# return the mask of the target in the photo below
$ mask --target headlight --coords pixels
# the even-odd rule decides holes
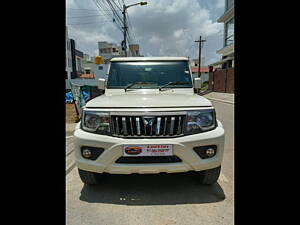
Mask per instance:
[[[103,112],[84,111],[83,113],[82,128],[84,130],[101,134],[109,134],[110,132],[109,113]]]
[[[215,110],[213,109],[203,109],[205,110],[193,111],[189,111],[187,114],[187,125],[186,130],[187,134],[193,134],[200,133],[202,132],[211,130],[215,128],[216,127],[216,123]]]

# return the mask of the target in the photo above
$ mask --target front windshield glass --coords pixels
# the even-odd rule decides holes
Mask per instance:
[[[158,88],[171,82],[175,82],[178,84],[172,84],[168,85],[168,88],[192,88],[192,83],[191,76],[189,70],[188,62],[186,61],[169,62],[112,62],[111,65],[107,83],[107,88],[124,88],[130,84],[130,88],[136,89],[143,88]]]

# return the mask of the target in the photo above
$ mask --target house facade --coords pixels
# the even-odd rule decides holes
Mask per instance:
[[[223,69],[230,68],[234,67],[234,0],[225,0],[225,5],[224,12],[217,21],[217,22],[222,23],[224,23],[224,25],[223,48],[220,49],[216,52],[221,55],[221,60],[217,62],[210,65],[210,66],[214,66],[221,65],[222,70]]]
[[[113,43],[109,43],[105,41],[100,41],[102,42],[98,42],[98,45],[99,55],[103,57],[105,63],[108,63],[111,58],[115,57],[122,56],[122,47],[117,45]]]

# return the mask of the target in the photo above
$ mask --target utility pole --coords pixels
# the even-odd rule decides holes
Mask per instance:
[[[123,15],[123,26],[122,28],[124,29],[123,34],[124,38],[123,43],[123,47],[125,55],[126,58],[127,56],[127,47],[126,40],[127,28],[128,28],[126,24],[126,7],[124,3],[123,6],[123,13],[122,11]]]
[[[200,71],[201,61],[201,54],[202,42],[205,42],[207,40],[202,40],[202,36],[200,34],[200,39],[195,41],[195,42],[199,42],[199,59],[198,72],[198,76],[200,79],[201,75]]]
[[[123,43],[123,48],[125,53],[125,57],[127,57],[127,41],[126,43],[127,27],[128,29],[126,22],[126,10],[130,7],[138,5],[147,5],[147,2],[141,2],[137,3],[125,6],[127,5],[123,4],[123,12],[122,10],[123,18],[123,26],[122,28],[124,29],[123,33],[124,39],[122,43]]]

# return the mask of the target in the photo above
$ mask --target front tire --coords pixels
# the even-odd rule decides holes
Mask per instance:
[[[210,169],[203,171],[200,172],[200,180],[201,184],[208,185],[210,185],[216,183],[219,177],[221,169],[221,166],[219,166],[219,167],[211,169]]]
[[[90,185],[94,185],[99,184],[101,174],[96,173],[82,170],[80,169],[78,169],[78,172],[82,182],[85,184]]]

